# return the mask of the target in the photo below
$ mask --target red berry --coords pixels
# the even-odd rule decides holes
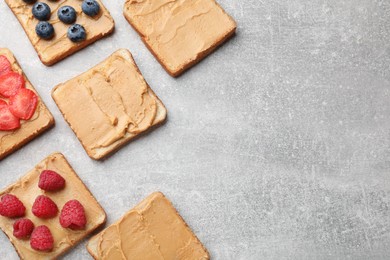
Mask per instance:
[[[20,128],[20,122],[19,118],[15,117],[11,112],[8,105],[5,101],[0,99],[0,131],[9,131],[14,130]]]
[[[9,61],[4,55],[0,55],[0,76],[7,73],[12,71],[12,67]]]
[[[22,202],[15,196],[10,194],[6,194],[1,198],[0,207],[0,215],[11,218],[22,217],[25,215],[25,211],[26,209]]]
[[[53,249],[54,241],[53,237],[50,230],[47,226],[43,225],[36,228],[35,228],[31,235],[31,237],[30,244],[33,249],[40,251],[50,251]]]
[[[39,195],[36,199],[32,207],[32,211],[34,215],[40,218],[45,218],[43,219],[51,218],[56,216],[58,212],[58,208],[56,204],[48,197],[43,195]]]
[[[38,98],[37,96],[32,90],[24,88],[21,88],[14,96],[10,97],[9,106],[9,108],[12,114],[21,119],[28,120],[32,117],[36,109],[38,102]]]
[[[14,72],[9,72],[0,76],[0,94],[5,97],[10,97],[14,95],[18,92],[18,90],[25,87],[25,80],[23,76],[18,73]]]
[[[39,185],[38,183],[39,188],[40,188],[46,191],[55,191],[63,189],[65,185],[65,180],[62,176],[55,172],[50,170],[45,170],[40,174],[39,181]]]
[[[13,235],[17,238],[21,239],[30,237],[31,233],[33,232],[34,226],[33,222],[29,219],[18,219],[13,225]]]
[[[60,223],[62,227],[71,229],[76,230],[84,229],[87,221],[86,220],[85,212],[84,208],[80,202],[76,200],[69,200],[64,206],[61,211],[60,218]]]

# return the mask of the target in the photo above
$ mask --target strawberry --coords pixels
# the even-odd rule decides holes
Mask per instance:
[[[48,197],[43,195],[39,195],[36,199],[32,207],[32,211],[35,216],[46,219],[51,218],[56,216],[58,212],[58,208],[56,204]]]
[[[29,219],[18,219],[13,225],[13,235],[17,238],[21,239],[25,238],[29,238],[32,232],[33,232],[34,226],[33,222]]]
[[[20,122],[19,118],[15,117],[11,112],[8,105],[5,101],[0,99],[0,131],[7,131],[14,130],[20,128]]]
[[[76,230],[84,229],[87,221],[86,220],[85,212],[84,208],[81,203],[77,200],[69,200],[64,206],[61,211],[60,218],[60,223],[62,227],[71,229]]]
[[[38,185],[42,190],[49,191],[55,191],[63,189],[65,185],[65,180],[62,176],[55,172],[50,170],[44,170],[40,175],[39,179],[39,183]]]
[[[15,196],[11,194],[6,194],[1,198],[0,205],[0,215],[11,218],[22,217],[25,215],[25,211],[26,209],[22,202]]]
[[[36,109],[38,101],[38,97],[37,96],[32,90],[24,88],[21,88],[16,94],[10,98],[9,104],[9,108],[12,114],[21,119],[25,120],[29,120],[33,115]]]
[[[0,94],[5,97],[10,97],[14,95],[18,92],[18,90],[25,87],[25,80],[23,76],[18,73],[14,72],[9,72],[0,76]]]
[[[50,251],[53,249],[54,243],[54,239],[50,230],[47,226],[43,225],[36,228],[35,228],[31,235],[31,237],[30,244],[32,248],[38,251]]]
[[[4,55],[0,55],[0,76],[7,73],[12,71],[12,67],[9,61]]]

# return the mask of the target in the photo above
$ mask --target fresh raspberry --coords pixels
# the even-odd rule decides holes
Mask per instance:
[[[0,55],[0,76],[7,73],[12,71],[12,67],[9,61],[4,55]]]
[[[12,114],[21,119],[25,120],[29,120],[34,115],[38,102],[38,98],[37,96],[32,90],[24,88],[22,88],[18,90],[18,91],[15,95],[11,96],[9,102],[9,108]]]
[[[39,188],[40,188],[46,191],[55,191],[63,189],[65,185],[65,179],[60,175],[54,171],[49,170],[45,170],[40,174],[39,181],[39,185],[38,183]]]
[[[20,74],[15,72],[9,72],[0,76],[0,94],[5,97],[10,97],[14,95],[18,92],[18,90],[25,87],[25,81],[24,77]]]
[[[11,131],[20,128],[21,125],[20,122],[19,118],[15,117],[11,112],[8,105],[5,101],[0,99],[0,131]]]
[[[56,204],[48,197],[43,195],[39,195],[36,199],[32,207],[32,211],[35,216],[46,219],[51,218],[56,216],[58,212],[58,208]]]
[[[29,219],[18,219],[13,225],[13,235],[17,238],[21,239],[30,237],[31,233],[33,232],[34,226],[33,222]]]
[[[0,207],[0,215],[11,218],[22,217],[25,215],[25,211],[26,209],[22,202],[15,196],[10,194],[6,194],[1,198]]]
[[[35,228],[31,235],[31,237],[30,244],[32,248],[38,251],[50,251],[53,249],[54,241],[53,237],[50,230],[47,226],[43,225],[36,228]]]
[[[76,230],[84,229],[86,224],[86,219],[84,207],[82,205],[78,200],[69,200],[64,206],[61,211],[60,218],[60,223],[62,227],[71,229]]]

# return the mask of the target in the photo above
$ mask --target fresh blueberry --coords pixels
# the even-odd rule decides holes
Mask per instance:
[[[84,0],[82,4],[82,11],[87,15],[92,17],[97,15],[98,14],[100,10],[100,6],[98,2],[95,0]]]
[[[46,21],[50,19],[51,14],[51,10],[49,6],[46,3],[38,2],[36,3],[35,3],[32,9],[33,16],[39,20],[42,21]]]
[[[23,0],[25,3],[30,4],[34,3],[37,1],[35,0]]]
[[[64,6],[60,8],[59,9],[57,13],[59,20],[67,24],[71,24],[75,22],[76,20],[76,12],[74,8],[70,6]]]
[[[69,27],[67,35],[69,39],[73,42],[80,42],[84,40],[85,40],[86,36],[86,32],[83,26],[78,24],[75,24]]]
[[[39,37],[47,40],[52,38],[54,35],[54,27],[48,22],[44,21],[40,21],[37,25],[35,29],[37,34]]]

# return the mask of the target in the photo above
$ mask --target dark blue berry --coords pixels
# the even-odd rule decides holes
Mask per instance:
[[[92,17],[97,15],[98,14],[100,10],[100,6],[98,2],[95,0],[84,0],[82,4],[82,11],[87,15]]]
[[[34,3],[37,1],[35,0],[23,0],[25,3],[30,4]]]
[[[37,25],[35,29],[37,34],[39,37],[47,40],[52,38],[54,35],[54,27],[48,22],[44,21],[40,21]]]
[[[41,21],[46,21],[50,19],[51,14],[51,10],[49,6],[45,3],[40,2],[36,2],[32,8],[32,10],[33,16],[37,19]]]
[[[59,20],[67,24],[71,24],[75,22],[76,20],[76,12],[74,8],[70,6],[64,6],[60,8],[59,9],[57,13]]]
[[[73,42],[80,42],[84,40],[85,40],[86,36],[86,32],[83,26],[78,24],[75,24],[69,27],[67,35],[69,39]]]

